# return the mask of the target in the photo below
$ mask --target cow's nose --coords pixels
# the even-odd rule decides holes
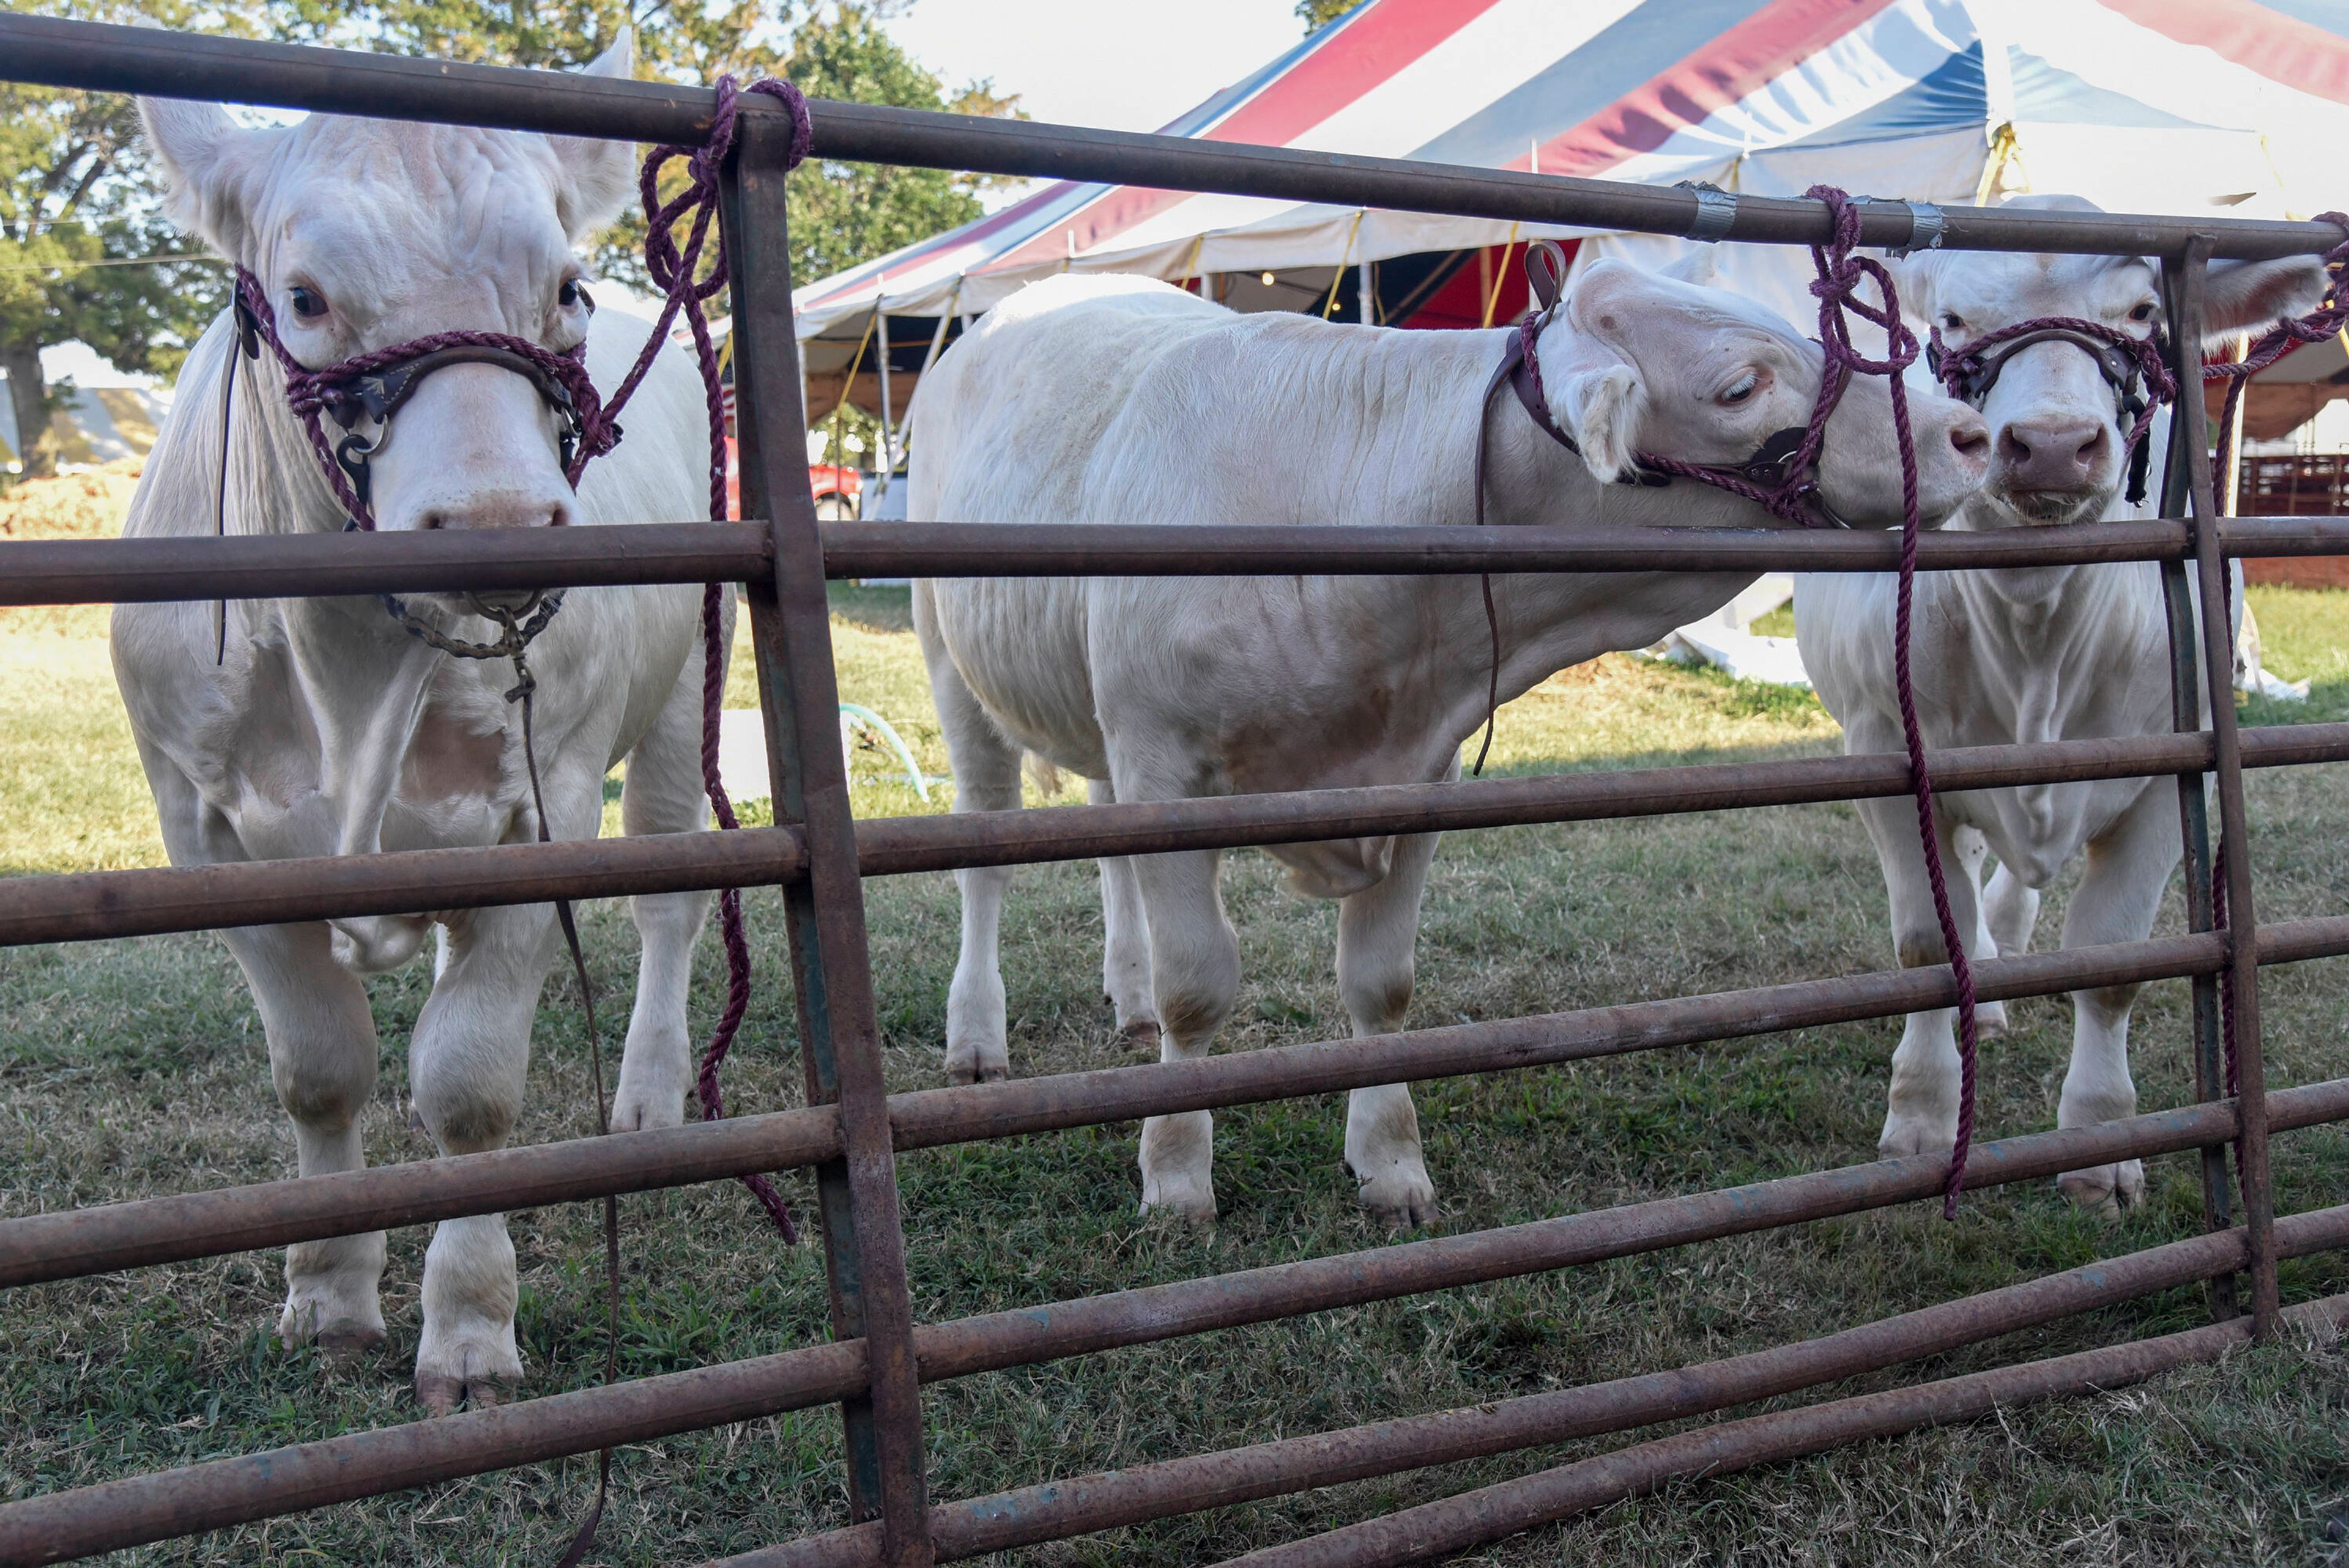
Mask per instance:
[[[569,525],[573,521],[573,497],[566,491],[514,490],[492,491],[430,505],[424,512],[420,523],[424,529],[473,530],[529,528]]]
[[[1986,466],[1991,452],[1992,443],[1987,424],[1978,417],[1965,416],[1953,422],[1949,433],[1951,445],[1960,458],[1979,471]]]
[[[2106,424],[2093,419],[2051,420],[2009,423],[2001,430],[1996,459],[2006,489],[2044,491],[2085,490],[2094,487],[2111,442]]]

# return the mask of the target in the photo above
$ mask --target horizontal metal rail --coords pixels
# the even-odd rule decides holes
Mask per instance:
[[[45,1563],[486,1471],[832,1401],[862,1386],[863,1342],[852,1341],[631,1381],[74,1489],[0,1506],[0,1564]],[[1413,1295],[1540,1273],[1939,1196],[1948,1157],[1921,1154],[1461,1235],[1443,1237],[918,1326],[913,1331],[922,1380],[932,1382]],[[2053,1176],[2068,1170],[2192,1149],[2230,1137],[2239,1119],[2233,1102],[2216,1101],[2116,1122],[1984,1143],[1973,1150],[1965,1183],[1970,1191]],[[2269,1125],[2280,1131],[2349,1118],[2349,1078],[2270,1094]]]
[[[771,572],[771,531],[765,523],[698,522],[524,529],[462,529],[217,537],[210,535],[76,541],[29,541],[0,544],[0,604],[132,603],[471,591],[515,591],[639,583],[693,583],[764,579]]]
[[[1196,1511],[1651,1426],[1812,1388],[2241,1269],[2249,1253],[2240,1229],[2197,1236],[1801,1341],[1728,1358],[1431,1414],[1403,1418],[1046,1482],[933,1507],[929,1527],[939,1561],[954,1561]],[[880,1561],[877,1529],[858,1525],[729,1557],[708,1568],[864,1568]],[[2349,1246],[2349,1204],[2278,1220],[2278,1255],[2289,1258]]]
[[[1679,235],[1694,231],[1701,208],[1694,191],[816,100],[811,102],[814,156],[823,159],[1152,187]],[[350,115],[440,121],[642,141],[697,143],[706,139],[714,101],[709,89],[263,43],[0,12],[0,56],[9,78],[59,87],[243,102]],[[2210,234],[2219,258],[2258,258],[2326,252],[2341,240],[2326,223],[2059,212],[1943,207],[1942,248],[2125,254],[2178,254],[2194,234]],[[1824,204],[1810,201],[1742,196],[1725,238],[1760,242],[1824,243],[1833,236]],[[1897,201],[1863,206],[1860,241],[1869,246],[1903,246],[1916,236],[1913,212]],[[743,113],[778,113],[776,107],[746,98]]]
[[[1898,565],[1899,538],[1889,531],[1531,527],[1481,531],[1450,526],[871,523],[836,522],[821,525],[829,578],[1139,575],[1455,575],[1497,572],[1889,572]],[[22,542],[1,545],[0,604],[134,603],[762,580],[771,570],[771,532],[764,523],[618,524],[588,528]],[[1920,539],[1919,568],[1929,572],[2187,559],[2192,552],[2186,522],[2147,519],[1995,531],[1930,531]],[[2349,553],[2349,519],[2246,516],[2220,521],[2221,553],[2233,557]]]
[[[1200,798],[1181,800],[864,820],[856,827],[860,869],[866,877],[1211,848],[1226,848],[1882,798],[1909,791],[1905,758],[1875,755]],[[786,827],[559,842],[396,851],[0,879],[0,946],[119,938],[248,925],[793,882],[805,873],[805,851],[797,828]],[[2142,737],[1957,748],[1928,754],[1940,792],[2199,772],[2213,765],[2208,732],[2162,733]],[[2349,723],[2253,727],[2241,732],[2245,767],[2263,768],[2349,761]]]
[[[1897,569],[1900,542],[1895,531],[1670,529],[1629,527],[1469,529],[1454,527],[1258,525],[873,523],[824,524],[826,571],[833,577],[989,577],[1250,574],[1386,575],[1525,572],[1879,573]],[[2189,525],[2172,519],[2083,523],[1994,531],[1930,531],[1919,538],[1918,569],[1928,572],[2088,564],[2189,558]],[[2261,517],[2221,521],[2222,554],[2261,556],[2349,553],[2349,519]]]
[[[1225,1568],[1384,1568],[1452,1556],[1479,1545],[1662,1488],[1672,1480],[1714,1477],[1924,1428],[1970,1420],[2023,1403],[2124,1387],[2190,1365],[2211,1362],[2252,1339],[2251,1319],[2240,1317],[2203,1328],[1729,1422],[1654,1440],[1226,1561]],[[2282,1319],[2300,1332],[2332,1336],[2349,1325],[2349,1294],[2291,1307]]]

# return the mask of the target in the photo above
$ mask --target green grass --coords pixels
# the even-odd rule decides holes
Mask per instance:
[[[1047,1478],[1691,1363],[1843,1326],[2193,1233],[2199,1216],[2190,1165],[2170,1158],[2149,1171],[2149,1202],[2113,1227],[2076,1215],[2042,1184],[1973,1195],[1954,1225],[1923,1206],[945,1384],[925,1391],[935,1495],[962,1497]],[[2349,1522],[2349,1359],[2294,1342],[2129,1390],[1688,1487],[1490,1549],[1491,1563],[2328,1563]],[[1485,1018],[1879,968],[1889,963],[1879,874],[1853,811],[1827,806],[1454,836],[1431,879],[1413,1023]],[[255,1253],[10,1293],[0,1314],[0,1498],[415,1418],[406,1390],[424,1230],[393,1233],[385,1352],[346,1372],[274,1346],[280,1260]],[[289,1175],[292,1157],[248,995],[217,943],[192,936],[0,953],[0,1213],[22,1213]],[[1895,1022],[1420,1086],[1418,1100],[1445,1233],[1870,1159]],[[1140,1225],[1130,1124],[914,1154],[900,1164],[916,1312],[926,1321],[1370,1245],[1340,1162],[1343,1106],[1326,1098],[1219,1115],[1219,1226],[1201,1234]],[[76,612],[0,636],[7,748],[0,865],[16,872],[156,862],[160,855],[96,624]],[[826,1336],[820,1253],[780,1247],[730,1184],[626,1199],[626,1372],[641,1376],[806,1345]],[[823,1409],[624,1449],[598,1562],[667,1565],[843,1522],[837,1416]],[[1835,727],[1808,696],[1612,656],[1557,677],[1504,711],[1495,755],[1504,769],[1610,768],[1832,751]],[[588,1459],[353,1504],[123,1554],[121,1563],[543,1563],[556,1555],[593,1491]],[[1023,870],[1006,913],[1005,954],[1014,1072],[1033,1076],[1123,1060],[1098,985],[1099,916],[1090,866]],[[1619,1438],[1252,1504],[1024,1553],[1034,1563],[1191,1564],[1620,1444]],[[1226,881],[1247,982],[1226,1046],[1241,1050],[1344,1032],[1330,967],[1334,908],[1289,899],[1262,856],[1234,855]],[[936,1085],[957,932],[952,879],[920,875],[868,884],[874,971],[892,1087]],[[593,1385],[600,1374],[602,1309],[595,1209],[585,1204],[514,1214],[531,1393]],[[2349,901],[2339,769],[2251,776],[2261,916],[2337,914]],[[834,599],[842,695],[888,714],[933,774],[947,770],[898,591],[839,589]],[[2316,682],[2312,704],[2245,709],[2257,723],[2335,716],[2349,707],[2349,596],[2253,591],[2272,667]],[[728,1082],[737,1109],[779,1109],[800,1099],[779,900],[748,898],[760,988]],[[2349,983],[2323,965],[2271,970],[2261,988],[2272,1082],[2349,1074]],[[2018,1004],[2014,1033],[1985,1051],[1981,1120],[1989,1136],[2049,1127],[2070,1037],[2067,1004]],[[2199,1295],[2180,1290],[1853,1383],[1861,1389],[2193,1325]],[[585,1052],[566,986],[542,1001],[523,1140],[576,1136],[589,1126]],[[422,1158],[406,1126],[404,1043],[430,983],[421,963],[369,983],[384,1048],[369,1161]],[[2137,1012],[2137,1078],[2147,1108],[2189,1098],[2183,986],[2149,987]],[[2349,1133],[2320,1129],[2277,1141],[2280,1209],[2339,1202]],[[594,979],[616,1013],[632,987],[634,936],[616,905],[584,912]],[[856,807],[866,815],[920,809],[881,756],[859,754]],[[2292,1299],[2349,1289],[2349,1266],[2329,1255],[2286,1266]],[[722,987],[715,944],[702,944],[695,1025],[705,1027]],[[2052,945],[2068,884],[2058,884],[2039,929]]]

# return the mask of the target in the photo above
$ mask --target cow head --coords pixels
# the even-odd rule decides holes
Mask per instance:
[[[561,352],[584,340],[592,309],[572,247],[610,221],[635,189],[634,149],[623,142],[316,115],[285,129],[244,129],[213,104],[145,98],[140,109],[170,179],[170,213],[263,283],[283,342],[298,361],[314,367],[448,330],[498,331]],[[381,435],[373,468],[373,511],[383,530],[537,526],[569,522],[575,501],[559,462],[556,418],[529,379],[495,365],[457,364],[426,376]],[[590,74],[626,77],[632,71],[633,42],[626,36],[587,68]]]
[[[2075,341],[2050,339],[2024,345],[2005,359],[1981,403],[1995,443],[1983,498],[1998,521],[2017,525],[2090,521],[2109,514],[2127,471],[2126,438],[2134,421],[2095,355]],[[2140,338],[2152,337],[2162,316],[2156,266],[2142,258],[1930,251],[1900,263],[1902,304],[1913,319],[1932,325],[1951,352],[2002,327],[2048,316],[2096,322]],[[2325,284],[2321,259],[2308,255],[2267,262],[2211,263],[2206,293],[2206,328],[2213,344],[2314,307]],[[2089,201],[2066,196],[2025,196],[2006,204],[2037,211],[2100,211]],[[2199,406],[2199,386],[2182,391],[2189,408]]]
[[[1538,341],[1542,377],[1555,418],[1575,437],[1593,474],[1609,480],[1632,471],[1640,450],[1700,464],[1740,465],[1780,430],[1808,426],[1826,366],[1822,350],[1764,304],[1724,290],[1602,259],[1584,272]],[[1838,516],[1858,525],[1896,525],[1902,517],[1901,477],[1888,385],[1879,378],[1855,377],[1829,418],[1816,470],[1822,496]],[[1929,522],[1941,520],[1981,484],[1990,443],[1982,419],[1960,402],[1911,389],[1909,398],[1918,460],[1920,512]]]

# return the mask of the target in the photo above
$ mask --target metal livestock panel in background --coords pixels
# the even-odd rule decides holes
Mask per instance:
[[[2005,1140],[1972,1150],[1970,1188],[2165,1152],[2202,1152],[2207,1234],[1730,1360],[936,1504],[927,1496],[922,1384],[1909,1202],[1940,1192],[1948,1159],[1927,1154],[937,1324],[913,1322],[894,1169],[898,1150],[1723,1039],[1952,1005],[1944,965],[1216,1057],[887,1095],[874,1024],[861,879],[914,871],[1900,795],[1910,787],[1902,758],[1872,756],[854,822],[835,728],[827,577],[1890,569],[1889,535],[1360,528],[818,524],[803,478],[783,201],[790,122],[747,97],[722,192],[734,314],[744,512],[770,521],[524,533],[156,540],[11,545],[0,603],[32,603],[722,581],[745,583],[777,794],[773,829],[16,879],[0,883],[0,943],[19,944],[721,886],[779,885],[788,913],[810,1103],[795,1110],[0,1221],[0,1287],[784,1168],[816,1171],[836,1336],[831,1343],[102,1483],[0,1505],[0,1563],[41,1563],[822,1403],[843,1406],[853,1525],[731,1559],[737,1564],[925,1564],[1268,1496],[1671,1420],[1821,1385],[2178,1284],[2209,1280],[2221,1319],[2209,1328],[1702,1429],[1251,1555],[1278,1564],[1390,1563],[1456,1551],[1685,1475],[1753,1464],[2210,1358],[2284,1320],[2349,1323],[2349,1296],[2280,1310],[2276,1261],[2349,1244],[2349,1205],[2276,1219],[2266,1171],[2269,1133],[2349,1119],[2349,1078],[2268,1092],[2256,1023],[2258,967],[2349,953],[2349,917],[2254,924],[2248,854],[2227,858],[2228,929],[2214,930],[2203,779],[2212,776],[2226,841],[2244,844],[2243,769],[2349,759],[2349,725],[2240,731],[2223,696],[2199,729],[2198,685],[2228,691],[2232,656],[2222,616],[2193,645],[2187,573],[2217,603],[2228,556],[2349,553],[2349,524],[2323,519],[2216,517],[2208,452],[2178,423],[2161,520],[1921,540],[1921,570],[2141,560],[2159,562],[2170,608],[2178,735],[1951,749],[1929,759],[1944,789],[2119,777],[2176,777],[2186,846],[2189,934],[1980,963],[1984,1001],[2175,976],[2195,984],[2197,1103],[2127,1120]],[[817,156],[1678,233],[1698,221],[1694,192],[821,102],[812,105]],[[208,38],[0,14],[0,77],[47,84],[663,142],[705,139],[714,100],[709,90]],[[2330,225],[1945,209],[1943,246],[2158,256],[2174,343],[2198,344],[2206,261],[2327,252],[2341,237]],[[1785,243],[1824,242],[1831,221],[1818,201],[1744,199],[1728,238]],[[2236,986],[2241,1093],[2222,1093],[2215,995],[2221,973]],[[1866,243],[1901,246],[1917,226],[1903,202],[1862,209]],[[2250,1312],[2229,1312],[2236,1274],[2249,1274]]]

